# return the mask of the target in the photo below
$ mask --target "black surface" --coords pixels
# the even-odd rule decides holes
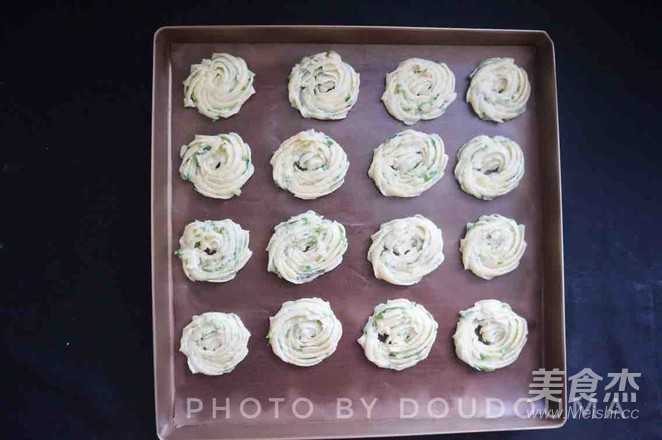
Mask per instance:
[[[660,105],[659,8],[621,4],[596,8],[575,2],[572,9],[516,2],[508,6],[466,0],[460,6],[437,2],[406,3],[281,5],[261,8],[249,1],[225,2],[219,0],[198,4],[190,2],[121,5],[117,2],[72,2],[51,6],[19,1],[3,11],[0,80],[0,191],[4,209],[0,217],[0,267],[2,292],[4,421],[3,432],[11,439],[155,439],[153,399],[150,293],[150,138],[152,35],[159,26],[182,24],[351,24],[546,29],[555,43],[557,55],[564,198],[568,364],[570,375],[587,366],[603,376],[626,367],[641,373],[637,420],[571,421],[561,430],[475,435],[479,438],[657,438],[661,437],[660,340],[662,282],[660,168]]]

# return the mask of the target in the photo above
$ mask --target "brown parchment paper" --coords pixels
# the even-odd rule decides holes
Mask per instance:
[[[485,417],[484,398],[500,398],[508,405],[527,395],[532,371],[541,367],[541,213],[539,148],[536,49],[532,46],[479,46],[268,44],[174,44],[170,46],[172,89],[171,129],[172,237],[175,245],[186,223],[195,220],[230,218],[250,230],[253,256],[233,281],[222,284],[189,282],[176,258],[172,265],[174,333],[174,427],[217,424],[219,438],[227,424],[299,424],[337,421],[337,398],[350,398],[354,401],[355,418],[366,418],[358,399],[378,399],[370,415],[375,422],[398,418],[400,397],[417,399],[422,408],[417,417],[429,418],[424,406],[431,398],[442,397],[451,405],[447,418],[458,417],[458,399],[477,398],[477,417]],[[456,76],[457,99],[440,118],[411,126],[416,130],[439,133],[450,159],[441,181],[419,197],[408,199],[382,197],[367,174],[373,150],[390,135],[408,128],[388,114],[380,100],[386,73],[395,69],[399,62],[411,56],[446,62]],[[340,267],[308,284],[293,285],[267,272],[266,246],[276,223],[310,209],[345,225],[350,246]],[[356,340],[376,304],[399,296],[423,304],[439,322],[438,337],[428,358],[414,367],[401,372],[380,369],[367,360]],[[374,278],[366,256],[371,236],[383,221],[422,213],[443,230],[445,262],[414,287],[396,287]],[[455,358],[452,337],[460,310],[488,297],[505,301],[528,320],[529,339],[517,363],[493,373],[476,372]],[[327,134],[342,144],[351,162],[344,185],[333,194],[313,201],[301,201],[274,185],[269,159],[282,140],[310,127]],[[266,340],[269,319],[284,301],[314,296],[329,300],[345,331],[335,354],[314,368],[300,368],[281,362],[272,352]],[[289,71],[303,56],[334,49],[362,75],[358,102],[344,121],[322,121],[305,119],[288,103],[287,86]],[[198,134],[215,134],[233,131],[239,133],[251,147],[255,174],[242,189],[242,195],[225,202],[204,197],[179,177],[179,148]],[[457,149],[471,138],[480,134],[508,136],[518,142],[525,152],[526,172],[517,190],[493,201],[481,201],[462,192],[453,176]],[[183,107],[183,83],[191,65],[215,52],[228,52],[244,58],[255,75],[256,92],[234,117],[213,122],[192,109]],[[232,373],[216,378],[189,373],[184,355],[178,353],[180,332],[193,315],[209,311],[230,311],[238,313],[251,333],[248,356]],[[517,271],[487,282],[462,269],[459,241],[467,223],[492,212],[508,216],[526,225],[527,250]],[[464,100],[470,73],[485,57],[512,57],[527,70],[533,89],[525,114],[501,125],[479,120]],[[251,420],[239,415],[239,403],[249,396],[262,404],[261,414]],[[295,417],[290,404],[302,396],[314,403],[314,412],[303,421]],[[203,410],[187,418],[187,397],[203,401]],[[230,418],[222,410],[213,419],[212,398],[222,407],[229,398]],[[277,419],[268,398],[283,398]],[[252,414],[256,407],[249,403],[244,410]]]

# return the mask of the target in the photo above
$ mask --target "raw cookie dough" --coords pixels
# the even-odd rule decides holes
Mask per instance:
[[[396,285],[406,286],[418,283],[423,277],[436,269],[444,261],[442,231],[432,221],[420,215],[393,220],[381,225],[379,231],[372,235],[372,243],[368,252],[368,260],[372,262],[375,277]]]
[[[217,376],[231,372],[248,354],[247,343],[251,335],[237,315],[233,313],[209,312],[199,315],[194,315],[191,322],[183,329],[180,344],[180,352],[187,356],[188,367],[192,373],[200,373],[206,375]]]
[[[477,301],[473,307],[460,312],[460,317],[453,337],[457,357],[475,369],[482,371],[491,371],[505,367],[516,361],[526,343],[528,332],[526,320],[512,311],[510,305],[494,299]]]
[[[373,313],[364,327],[362,336],[358,339],[358,343],[363,347],[366,358],[379,367],[391,369],[399,371],[413,366],[427,357],[436,338],[438,325],[431,314],[422,305],[411,302],[406,299],[395,299],[376,306]]]
[[[445,63],[440,63],[418,58],[412,58],[401,62],[395,71],[386,74],[386,88],[381,98],[387,110],[392,116],[408,125],[412,125],[420,120],[427,120],[434,119],[442,115],[450,104],[456,99],[455,84],[455,76]]]
[[[196,107],[200,113],[214,120],[221,118],[227,118],[239,112],[242,106],[255,92],[253,85],[254,73],[249,70],[243,59],[226,53],[214,53],[210,59],[203,59],[200,64],[193,64],[190,69],[190,74],[184,82],[184,107]]]
[[[476,223],[467,223],[465,236],[460,242],[460,249],[465,270],[470,270],[476,275],[487,280],[509,273],[517,268],[526,248],[525,233],[525,226],[517,224],[515,220],[500,215],[495,214],[481,216]]]
[[[530,95],[531,89],[526,71],[515,64],[513,58],[497,58],[485,59],[470,75],[471,82],[466,95],[466,100],[481,119],[500,123],[514,118],[524,112]]]
[[[329,303],[318,298],[306,298],[295,301],[286,301],[276,315],[270,318],[270,326],[268,336],[269,342],[274,353],[283,361],[297,366],[306,367],[316,365],[333,354],[342,335],[342,326],[332,310]]]
[[[193,281],[204,281],[220,283],[232,280],[240,269],[245,265],[252,255],[249,245],[249,231],[242,229],[240,225],[228,219],[215,221],[213,220],[195,221],[187,225],[180,240],[180,249],[174,254],[182,260],[183,269],[187,277]]]
[[[251,159],[251,149],[236,132],[214,136],[196,135],[193,141],[181,147],[180,154],[182,161],[179,171],[181,178],[192,182],[198,192],[208,197],[220,199],[228,199],[241,194],[241,188],[254,173],[254,169]]]
[[[335,120],[344,119],[355,104],[358,97],[360,81],[360,75],[334,51],[328,51],[304,58],[292,68],[289,79],[288,89],[290,104],[299,111],[303,117],[321,120]]]
[[[383,196],[414,197],[419,195],[431,187],[441,179],[448,160],[442,139],[436,134],[428,134],[412,130],[405,130],[390,137],[373,152],[373,159],[368,173]]]
[[[508,193],[517,187],[524,174],[525,167],[523,153],[519,145],[514,141],[506,137],[500,136],[490,137],[482,135],[470,140],[459,149],[457,153],[458,162],[455,168],[455,176],[463,191],[481,199],[490,200]]]
[[[331,193],[342,185],[349,166],[349,162],[345,151],[335,140],[321,132],[311,129],[297,134],[284,141],[272,157],[270,162],[273,168],[273,179],[280,188],[290,191],[295,197],[308,200],[318,198]]]
[[[313,211],[309,210],[277,225],[267,247],[268,254],[268,270],[294,284],[300,284],[312,281],[321,275],[334,269],[342,262],[343,256],[348,247],[346,232],[344,226],[336,221],[329,220]]]

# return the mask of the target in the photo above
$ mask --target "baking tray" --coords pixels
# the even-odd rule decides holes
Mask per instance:
[[[533,369],[565,369],[564,308],[560,167],[554,51],[551,40],[543,31],[371,27],[308,26],[207,26],[161,28],[154,36],[152,175],[152,235],[154,354],[157,433],[163,439],[363,437],[559,427],[565,422],[565,410],[559,418],[519,418],[508,405],[527,395]],[[442,180],[420,197],[409,199],[383,198],[367,175],[373,151],[388,136],[407,128],[388,114],[380,101],[385,75],[410,56],[445,61],[455,73],[458,98],[439,119],[417,123],[412,129],[441,134],[450,160]],[[266,245],[276,223],[309,209],[345,224],[350,245],[341,266],[311,283],[294,286],[267,272]],[[379,369],[366,360],[356,340],[374,305],[399,296],[424,304],[440,324],[437,339],[428,358],[413,368],[401,372]],[[459,311],[486,297],[504,300],[529,321],[529,340],[517,363],[493,373],[476,372],[455,358],[452,337]],[[416,214],[424,214],[443,229],[445,263],[413,287],[396,287],[375,279],[366,256],[371,236],[383,221]],[[312,201],[299,200],[273,184],[269,159],[281,141],[309,127],[327,133],[344,147],[351,163],[344,185],[331,195]],[[267,345],[268,318],[286,301],[314,295],[329,300],[345,331],[335,354],[314,368],[300,368],[279,361]],[[362,75],[358,102],[344,121],[305,120],[287,101],[287,81],[290,70],[303,56],[334,49]],[[224,285],[187,281],[173,253],[184,226],[192,220],[232,218],[251,231],[252,258],[234,280]],[[195,192],[191,184],[179,178],[179,148],[198,134],[215,134],[232,131],[239,133],[251,147],[256,172],[243,188],[241,196],[227,201],[208,199]],[[526,173],[516,191],[492,201],[481,201],[462,192],[453,177],[456,151],[464,142],[479,134],[508,136],[519,142],[525,152]],[[215,52],[229,52],[244,58],[255,75],[256,93],[232,119],[213,121],[182,105],[182,85],[190,65]],[[190,374],[178,349],[181,331],[193,315],[213,310],[238,312],[251,334],[248,357],[230,374],[214,378]],[[526,225],[527,250],[517,271],[488,282],[463,270],[458,246],[467,222],[492,212],[509,216]],[[469,74],[481,60],[495,56],[509,56],[528,71],[533,90],[525,114],[499,125],[479,120],[464,101]],[[419,402],[419,412],[414,418],[400,418],[400,398],[411,398]],[[242,416],[239,408],[245,398],[257,399],[262,410],[254,419]],[[306,419],[297,418],[291,406],[302,397],[313,402],[313,413]],[[508,409],[501,418],[487,411],[487,397],[503,399]],[[337,398],[352,398],[354,413],[351,418],[338,418]],[[425,407],[434,398],[445,398],[450,409],[443,419],[431,417],[444,411],[433,405],[432,416]],[[378,399],[368,418],[358,399]],[[198,402],[186,399],[200,399],[204,409],[187,417],[187,400],[197,410]],[[257,408],[254,401],[245,401],[244,414],[253,415]],[[213,398],[220,407],[229,402],[230,414],[220,409],[213,418]],[[283,398],[277,418],[272,398]],[[309,406],[299,403],[295,412],[304,416]],[[476,415],[466,418],[471,411],[475,400]],[[558,408],[565,409],[565,392]]]

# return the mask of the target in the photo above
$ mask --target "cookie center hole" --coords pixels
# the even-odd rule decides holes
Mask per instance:
[[[490,342],[486,341],[483,337],[482,332],[482,326],[477,326],[475,330],[475,334],[476,334],[480,342],[486,345],[490,345]]]
[[[324,82],[319,84],[318,86],[318,90],[323,93],[327,93],[335,89],[335,83],[332,81],[326,81]]]
[[[216,332],[211,332],[202,336],[198,341],[201,348],[206,351],[213,351],[217,349],[222,345],[221,340],[217,336]]]

